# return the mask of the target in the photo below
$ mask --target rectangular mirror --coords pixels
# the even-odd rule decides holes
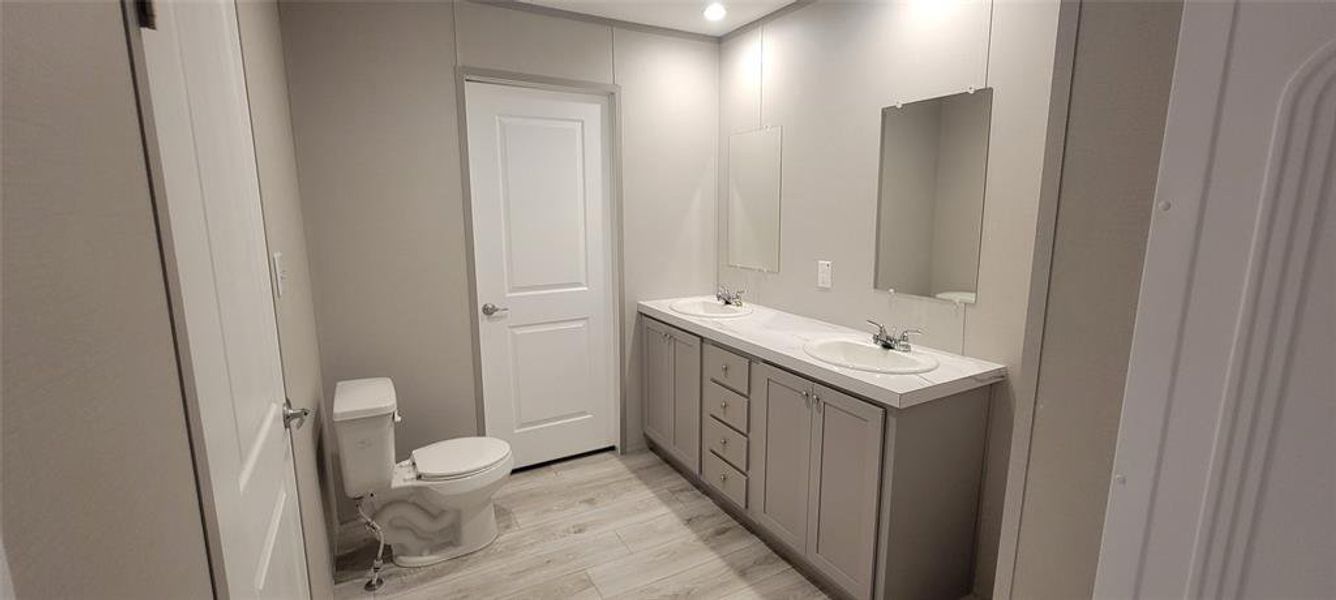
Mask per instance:
[[[779,266],[781,131],[778,126],[732,134],[729,140],[729,156],[727,186],[727,235],[728,261],[731,266],[778,272]]]
[[[882,110],[881,151],[875,275],[874,282],[876,289],[970,304],[976,300],[978,266],[992,97],[991,88],[886,108]]]

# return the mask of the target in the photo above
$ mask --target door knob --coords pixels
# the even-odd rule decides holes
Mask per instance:
[[[499,313],[508,312],[509,308],[499,307],[491,303],[485,303],[481,308],[481,312],[486,316],[492,316]]]
[[[306,408],[294,409],[290,399],[285,399],[283,410],[283,420],[285,428],[292,430],[300,429],[303,426],[306,419],[310,414],[310,409]]]

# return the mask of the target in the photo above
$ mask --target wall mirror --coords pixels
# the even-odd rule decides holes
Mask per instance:
[[[962,303],[972,303],[976,300],[978,267],[992,95],[990,88],[882,109],[881,147],[874,285],[877,289]]]
[[[779,270],[781,131],[780,127],[769,127],[757,130],[732,134],[729,139],[727,190],[727,235],[728,263],[732,266],[774,272]]]

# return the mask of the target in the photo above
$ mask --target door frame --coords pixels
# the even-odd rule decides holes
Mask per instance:
[[[143,41],[141,17],[133,0],[121,0],[132,69],[132,85],[135,90],[144,158],[149,178],[149,192],[154,212],[172,332],[187,423],[187,436],[195,472],[195,486],[204,527],[206,556],[215,600],[231,598],[223,552],[221,527],[205,440],[205,429],[186,319],[184,293],[179,275],[181,268],[176,251],[176,237],[172,228],[171,208],[166,196],[166,184],[156,121],[148,79],[147,60]],[[307,559],[306,537],[303,530],[301,540],[308,595],[315,589]],[[296,455],[294,451],[291,430],[286,431],[296,479]],[[295,489],[299,523],[301,518],[300,489]],[[267,240],[264,255],[269,256]],[[285,371],[284,394],[287,389]]]
[[[481,83],[519,88],[552,91],[606,98],[608,102],[607,136],[609,197],[609,231],[612,252],[609,284],[612,298],[611,333],[615,336],[617,352],[612,370],[613,386],[618,396],[613,403],[611,420],[617,427],[614,443],[619,453],[625,450],[628,427],[624,420],[627,413],[624,406],[629,396],[625,386],[630,378],[623,376],[629,353],[624,335],[625,295],[623,287],[623,188],[621,168],[622,144],[621,89],[619,85],[551,77],[460,65],[456,67],[456,112],[464,212],[465,245],[474,377],[476,428],[480,436],[485,430],[485,417],[479,313],[474,248],[471,174],[469,167],[469,152],[466,89],[468,83]]]

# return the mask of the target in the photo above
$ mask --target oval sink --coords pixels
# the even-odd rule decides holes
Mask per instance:
[[[879,373],[900,374],[913,374],[926,372],[937,368],[939,363],[935,358],[919,352],[903,352],[884,349],[874,343],[842,339],[830,339],[810,342],[804,345],[804,349],[810,356],[827,363],[842,367]]]
[[[689,316],[716,319],[735,318],[750,315],[753,311],[753,307],[745,305],[741,306],[726,305],[719,301],[711,298],[689,298],[676,301],[669,305],[671,310]]]

